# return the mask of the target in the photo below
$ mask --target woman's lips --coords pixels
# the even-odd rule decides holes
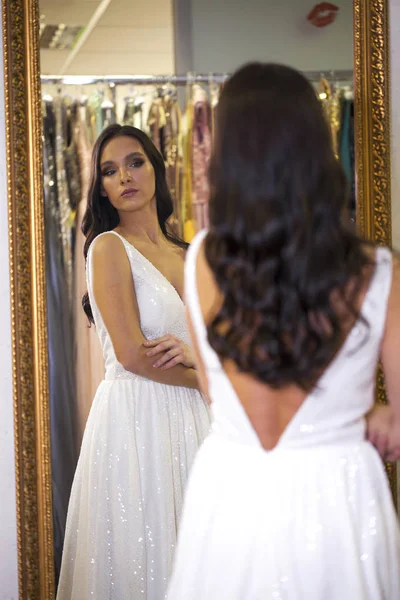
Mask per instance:
[[[136,194],[139,190],[132,188],[128,188],[130,189],[126,189],[121,195],[121,197],[131,197]]]
[[[328,2],[324,2],[317,4],[309,14],[307,20],[315,26],[320,28],[328,25],[332,23],[336,18],[339,8],[335,5]]]

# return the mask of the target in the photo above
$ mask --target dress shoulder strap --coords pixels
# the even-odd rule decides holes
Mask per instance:
[[[198,254],[201,246],[207,235],[208,230],[202,230],[196,235],[191,244],[188,251],[185,264],[185,302],[189,312],[200,351],[205,362],[208,368],[220,369],[220,362],[218,357],[208,342],[207,329],[203,317],[200,305],[197,285],[196,268]]]
[[[368,291],[364,302],[363,315],[367,320],[380,339],[383,336],[385,327],[388,302],[392,284],[393,268],[393,258],[390,249],[383,247],[377,247],[375,257],[375,271]]]
[[[191,243],[187,253],[185,264],[185,302],[189,310],[196,331],[196,335],[200,335],[205,328],[198,295],[196,272],[196,266],[199,250],[207,234],[207,230],[202,230],[196,235]]]

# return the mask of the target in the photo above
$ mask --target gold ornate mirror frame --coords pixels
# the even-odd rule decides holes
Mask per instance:
[[[50,445],[44,239],[44,214],[42,188],[41,138],[42,134],[39,59],[39,0],[2,0],[4,55],[10,251],[13,371],[15,430],[16,483],[19,566],[19,598],[33,600],[53,600],[54,594]],[[387,0],[354,0],[356,147],[358,199],[358,223],[362,234],[382,244],[391,245],[390,158],[389,127],[389,53]],[[383,378],[378,377],[378,400],[385,401]],[[393,493],[396,485],[394,469],[387,466]]]

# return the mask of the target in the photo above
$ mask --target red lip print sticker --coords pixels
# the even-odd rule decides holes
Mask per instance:
[[[327,26],[334,22],[339,11],[339,7],[328,2],[323,2],[316,5],[308,15],[307,20],[313,25],[320,28]]]

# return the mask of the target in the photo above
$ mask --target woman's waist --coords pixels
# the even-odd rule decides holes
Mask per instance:
[[[105,372],[104,379],[100,384],[99,388],[112,388],[117,386],[129,389],[131,394],[140,396],[144,393],[162,396],[165,395],[190,395],[191,397],[194,395],[202,396],[199,391],[183,386],[177,386],[155,381],[131,372],[110,369]]]
[[[229,472],[234,480],[242,479],[243,483],[259,477],[269,481],[269,486],[273,484],[273,480],[281,481],[290,477],[293,481],[303,477],[313,479],[325,479],[341,477],[356,477],[362,472],[367,472],[369,478],[374,471],[379,479],[386,480],[382,462],[375,448],[366,439],[339,441],[312,446],[293,448],[278,444],[271,450],[266,450],[259,446],[252,446],[230,439],[222,437],[213,432],[207,437],[200,450],[196,461],[203,470],[210,469],[229,479]]]
[[[273,448],[264,448],[254,431],[242,431],[234,427],[225,427],[214,421],[210,441],[217,447],[225,448],[231,452],[242,452],[250,454],[258,454],[265,457],[280,455],[291,455],[299,453],[305,457],[310,454],[322,453],[326,456],[340,454],[354,448],[362,447],[367,444],[364,419],[360,419],[359,423],[354,423],[350,426],[338,429],[316,430],[313,436],[294,435],[291,431],[285,430]]]
[[[111,382],[115,381],[126,382],[148,382],[151,381],[144,377],[139,375],[132,372],[127,371],[118,365],[106,366],[105,373],[104,377],[104,381]]]
[[[315,420],[308,422],[303,418],[297,418],[297,414],[282,432],[277,432],[275,448],[284,449],[290,451],[312,449],[316,447],[333,447],[353,445],[363,442],[366,436],[366,424],[364,414],[348,419],[344,414],[343,418]],[[244,419],[242,415],[227,415],[216,409],[213,403],[213,433],[216,438],[241,445],[259,449],[264,452],[269,452],[263,448],[256,432],[249,419]]]

